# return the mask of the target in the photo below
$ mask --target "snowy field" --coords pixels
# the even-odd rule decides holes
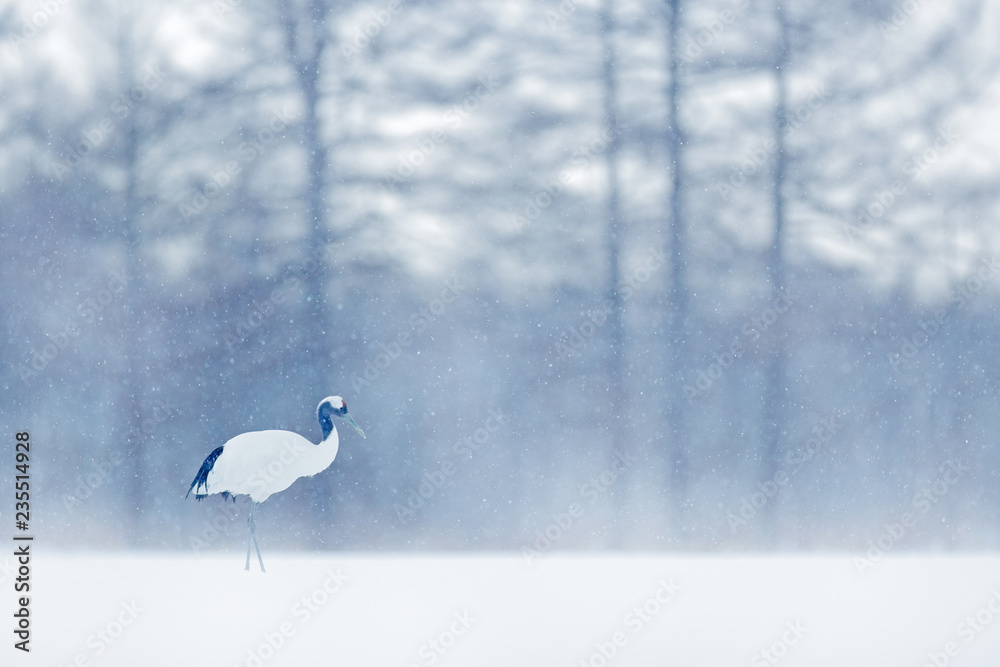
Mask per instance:
[[[33,651],[29,656],[4,646],[2,665],[182,666],[186,667],[293,666],[405,667],[431,665],[504,666],[756,666],[861,667],[882,665],[996,667],[1000,658],[1000,557],[887,557],[860,573],[853,556],[783,557],[544,556],[529,564],[519,555],[285,555],[264,552],[268,573],[243,572],[243,554],[38,554],[32,564]],[[9,627],[13,602],[8,573],[2,598]]]

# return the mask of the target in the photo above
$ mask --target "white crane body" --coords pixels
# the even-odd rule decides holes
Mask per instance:
[[[300,435],[292,432],[280,430],[266,430],[240,434],[226,442],[222,447],[222,451],[207,475],[204,495],[225,492],[233,495],[246,494],[255,502],[262,502],[272,495],[288,488],[299,478],[312,476],[328,468],[335,459],[339,446],[339,439],[336,430],[332,431],[329,437],[317,445]]]
[[[238,435],[213,451],[204,461],[188,491],[188,496],[193,490],[198,501],[212,494],[219,494],[225,499],[238,495],[248,495],[252,501],[248,522],[248,536],[247,557],[245,569],[249,570],[251,541],[256,550],[261,570],[265,571],[255,535],[254,517],[257,506],[272,495],[288,488],[298,479],[312,476],[328,468],[336,457],[339,447],[339,437],[332,418],[343,418],[364,438],[364,433],[347,411],[346,403],[337,395],[322,400],[316,409],[324,439],[317,445],[297,433],[281,430],[269,430],[249,432]]]

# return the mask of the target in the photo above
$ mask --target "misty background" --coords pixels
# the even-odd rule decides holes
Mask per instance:
[[[242,544],[247,506],[183,498],[205,455],[240,432],[283,427],[319,441],[316,405],[327,395],[343,396],[368,439],[341,428],[341,450],[332,468],[269,499],[257,518],[265,549],[500,549],[534,553],[578,549],[863,549],[983,549],[1000,547],[997,375],[1000,137],[997,125],[1000,7],[983,1],[918,2],[518,0],[504,3],[399,0],[353,3],[312,0],[166,2],[27,0],[0,4],[0,388],[4,436],[31,431],[33,523],[48,544],[89,548],[232,549]],[[4,488],[13,478],[13,463],[0,467]]]

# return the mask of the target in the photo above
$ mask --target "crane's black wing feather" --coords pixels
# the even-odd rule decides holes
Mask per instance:
[[[224,447],[221,446],[216,449],[206,458],[193,481],[185,497],[186,498],[190,495],[191,491],[195,490],[197,500],[200,500],[208,495],[208,493],[198,493],[203,485],[206,492],[208,491],[207,478],[216,461],[223,451]],[[222,496],[224,500],[228,499],[231,495],[227,492],[222,492]]]

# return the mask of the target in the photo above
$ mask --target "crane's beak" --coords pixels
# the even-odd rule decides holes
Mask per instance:
[[[365,434],[359,425],[358,425],[350,414],[345,414],[344,417],[349,424],[360,434],[362,438],[366,438]]]

